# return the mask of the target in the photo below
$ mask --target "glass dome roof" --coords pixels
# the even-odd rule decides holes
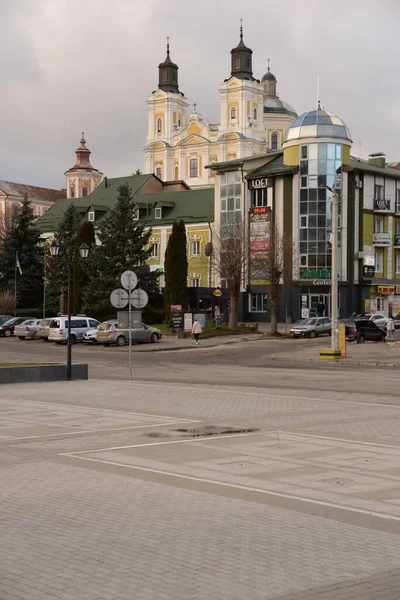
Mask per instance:
[[[346,139],[352,141],[350,131],[344,122],[337,116],[332,113],[319,109],[304,113],[294,120],[290,127],[286,131],[283,142],[286,142],[302,138],[323,137]]]

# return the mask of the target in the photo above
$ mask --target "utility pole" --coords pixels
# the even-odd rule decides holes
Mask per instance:
[[[332,258],[331,295],[332,293],[331,302],[331,319],[332,325],[331,346],[332,350],[337,351],[339,350],[338,339],[338,262],[338,194],[331,188],[327,186],[327,188],[332,194]]]

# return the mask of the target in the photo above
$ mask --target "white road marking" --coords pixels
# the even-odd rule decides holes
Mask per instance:
[[[135,448],[139,448],[153,446],[165,445],[172,444],[190,443],[198,442],[215,441],[223,439],[247,436],[260,435],[267,433],[273,433],[271,432],[254,432],[250,433],[230,434],[219,435],[217,436],[212,435],[210,436],[204,436],[194,439],[175,440],[171,441],[157,442],[153,442],[141,444],[121,446],[98,449],[90,450],[78,451],[74,452],[62,453],[59,455],[72,455],[117,450]]]
[[[354,440],[324,436],[320,436],[311,434],[297,433],[298,432],[281,431],[280,429],[279,433],[302,437],[332,441],[358,445],[373,446],[394,449],[400,451],[400,446],[395,446],[383,444],[372,442],[366,442]]]
[[[193,481],[229,488],[258,493],[268,496],[272,496],[278,498],[282,498],[299,501],[310,504],[333,508],[349,512],[371,516],[387,520],[400,521],[400,517],[353,507],[349,507],[341,504],[307,498],[301,496],[284,493],[270,491],[254,487],[231,483],[222,482],[210,479],[180,474],[162,470],[123,464],[116,462],[81,456],[76,456],[76,453],[70,453],[74,454],[71,458],[89,461],[99,463],[141,471],[147,472]],[[71,456],[65,453],[64,456]],[[294,511],[297,509],[288,509]]]

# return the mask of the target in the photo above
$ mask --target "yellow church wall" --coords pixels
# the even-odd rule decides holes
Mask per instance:
[[[202,132],[200,126],[196,123],[192,123],[189,128],[188,131],[188,135],[201,135]]]
[[[173,124],[176,125],[177,123],[177,113],[175,112],[173,112]]]

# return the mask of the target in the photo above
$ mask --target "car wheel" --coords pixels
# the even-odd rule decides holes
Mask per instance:
[[[386,334],[384,333],[381,334],[381,340],[379,341],[384,341],[382,342],[386,341]]]
[[[310,338],[316,338],[317,336],[317,332],[314,330],[310,332]]]
[[[32,334],[32,338],[33,340],[37,340],[38,338],[38,336],[37,332],[35,332]]]
[[[154,333],[152,334],[150,339],[151,343],[154,343],[158,342],[159,338],[157,334],[158,333]]]
[[[73,333],[70,337],[71,344],[73,344],[77,343],[77,338]]]
[[[357,343],[359,344],[361,343],[365,343],[366,339],[365,341],[365,337],[364,335],[360,335],[357,339]]]
[[[108,343],[104,343],[104,345],[103,343],[104,347],[108,347],[111,345]]]
[[[121,346],[120,347],[124,346],[126,342],[125,337],[121,336],[119,336],[116,341],[117,346]]]
[[[21,340],[24,340],[24,336],[19,336],[17,337]]]
[[[7,329],[4,333],[5,337],[10,337],[12,335],[11,331]]]
[[[63,344],[62,343],[61,341],[56,341],[55,343],[59,345]]]

